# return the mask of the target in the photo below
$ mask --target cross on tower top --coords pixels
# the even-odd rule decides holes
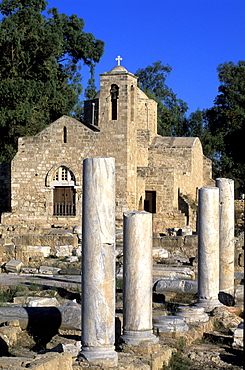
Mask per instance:
[[[120,63],[123,58],[119,55],[118,54],[117,58],[114,59],[117,60],[118,64],[119,67],[120,65]]]

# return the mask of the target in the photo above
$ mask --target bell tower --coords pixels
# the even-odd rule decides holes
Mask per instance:
[[[127,71],[124,67],[120,65],[120,60],[119,58],[118,65],[109,72],[105,72],[100,76],[99,109],[99,128],[103,131],[105,124],[116,124],[120,132],[120,126],[126,126],[135,121],[135,108],[136,100],[137,78],[131,73]]]

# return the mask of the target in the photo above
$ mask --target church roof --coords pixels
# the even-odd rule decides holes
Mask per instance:
[[[115,66],[110,72],[111,73],[117,72],[118,74],[118,72],[120,73],[124,72],[123,73],[127,72],[126,73],[128,72],[123,66],[119,65]]]
[[[155,146],[174,147],[193,147],[193,146],[198,138],[196,137],[167,137],[157,136],[154,141],[153,145]]]

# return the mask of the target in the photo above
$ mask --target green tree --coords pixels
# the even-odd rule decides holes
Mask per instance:
[[[237,65],[231,62],[220,64],[217,69],[220,83],[219,92],[215,100],[214,105],[211,109],[206,110],[205,116],[206,126],[210,133],[209,144],[213,151],[214,171],[215,176],[231,178],[235,180],[235,187],[241,187],[244,193],[245,165],[244,147],[245,137],[245,61],[239,61]]]
[[[43,0],[3,0],[0,4],[0,11],[3,15],[0,25],[0,130],[0,162],[11,160],[16,151],[18,137],[23,136],[34,135],[48,124],[64,114],[69,114],[79,102],[79,96],[82,90],[80,73],[81,63],[90,67],[99,61],[103,53],[104,43],[94,38],[92,34],[83,32],[84,20],[74,15],[69,17],[64,14],[59,14],[56,8],[50,9],[45,17],[47,2]]]
[[[95,76],[95,68],[94,64],[91,64],[90,69],[90,79],[88,80],[88,84],[85,90],[85,98],[89,99],[93,99],[95,97],[96,93]]]
[[[187,104],[180,99],[177,99],[176,93],[173,93],[172,89],[167,86],[165,82],[167,77],[172,70],[170,66],[164,66],[160,60],[142,69],[138,69],[135,74],[138,78],[139,86],[146,94],[150,98],[155,100],[158,104],[158,134],[165,136],[182,136],[185,131],[185,113],[188,109]]]

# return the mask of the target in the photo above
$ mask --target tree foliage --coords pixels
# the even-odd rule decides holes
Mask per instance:
[[[245,61],[239,61],[237,65],[231,62],[220,64],[217,69],[220,83],[219,92],[214,102],[214,106],[210,109],[206,110],[205,115],[206,126],[210,133],[209,145],[213,148],[214,175],[235,179],[235,187],[242,187],[244,192],[245,166],[244,146],[245,140]]]
[[[104,43],[94,38],[93,34],[83,32],[84,20],[74,15],[69,17],[64,14],[59,14],[57,8],[49,9],[47,16],[43,15],[48,3],[43,0],[3,0],[0,4],[0,11],[3,15],[0,25],[0,128],[0,162],[11,160],[16,151],[18,137],[23,136],[34,135],[48,124],[64,114],[70,114],[77,102],[82,90],[79,61],[86,65],[91,66],[98,62],[103,53]]]
[[[183,126],[185,113],[188,108],[187,104],[180,99],[178,99],[175,93],[165,83],[167,77],[172,70],[170,66],[164,66],[160,60],[142,69],[138,69],[135,74],[138,78],[139,86],[146,94],[150,98],[155,100],[158,104],[158,133],[164,136],[182,136]]]

